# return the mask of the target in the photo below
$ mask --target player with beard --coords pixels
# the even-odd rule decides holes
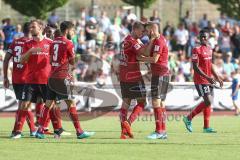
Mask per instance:
[[[51,67],[51,72],[48,81],[47,97],[46,106],[43,113],[43,120],[40,125],[40,126],[36,135],[37,138],[41,139],[45,138],[42,125],[43,126],[46,120],[47,120],[45,115],[49,114],[50,109],[54,107],[57,101],[64,100],[68,107],[68,111],[72,121],[76,130],[76,134],[78,139],[88,138],[94,134],[94,132],[87,132],[82,129],[80,125],[76,108],[76,104],[73,98],[71,89],[72,89],[73,80],[71,71],[71,67],[73,67],[75,63],[74,61],[75,59],[74,44],[70,41],[74,33],[74,24],[69,21],[65,21],[60,24],[61,36],[56,37],[51,45],[50,50],[51,55],[50,59]],[[60,138],[62,132],[62,128],[57,128],[59,129],[54,129],[55,138]]]

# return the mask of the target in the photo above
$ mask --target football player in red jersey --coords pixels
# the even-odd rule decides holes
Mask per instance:
[[[76,130],[77,138],[80,139],[87,138],[94,134],[94,132],[89,132],[83,131],[80,125],[76,108],[76,104],[72,97],[71,90],[73,81],[72,74],[69,70],[71,70],[71,66],[74,66],[75,54],[74,50],[74,46],[71,40],[74,33],[74,24],[69,21],[65,21],[60,24],[61,36],[56,37],[51,45],[50,50],[51,56],[50,60],[51,66],[51,72],[48,80],[47,99],[46,103],[46,107],[42,115],[47,115],[50,109],[55,105],[57,100],[64,100],[68,107],[68,109],[72,121]],[[41,139],[45,138],[42,127],[40,127],[37,132],[36,137]],[[57,128],[59,129],[54,129],[55,137],[59,138],[62,132],[62,128]],[[44,124],[47,118],[45,118],[40,125]]]
[[[123,102],[120,111],[120,118],[122,131],[120,139],[125,139],[129,137],[133,139],[133,134],[131,130],[131,125],[140,113],[144,108],[146,101],[146,93],[145,86],[140,70],[139,63],[136,57],[141,53],[150,51],[151,41],[148,46],[143,46],[143,44],[139,42],[139,38],[141,38],[143,34],[144,30],[144,25],[140,22],[134,22],[132,29],[132,33],[127,36],[122,43],[121,48],[121,54],[119,72],[120,70],[120,81],[121,91]],[[137,100],[137,103],[128,119],[127,114],[132,98]]]
[[[149,22],[146,26],[147,35],[151,38],[151,34],[152,35],[157,38],[153,39],[150,55],[147,55],[145,52],[144,55],[139,55],[137,58],[138,60],[147,62],[151,63],[151,70],[152,74],[151,83],[151,87],[152,105],[154,109],[155,122],[156,126],[155,132],[154,132],[146,138],[153,139],[165,139],[167,138],[166,127],[166,116],[165,101],[169,83],[169,79],[168,58],[168,48],[167,46],[165,37],[160,34],[159,32],[159,28],[157,23]]]
[[[4,86],[5,88],[9,88],[9,81],[7,76],[8,66],[10,60],[13,56],[13,63],[12,82],[13,87],[16,97],[16,99],[19,100],[19,108],[16,113],[16,118],[14,128],[11,135],[12,138],[19,138],[19,136],[16,130],[17,124],[17,118],[21,104],[21,98],[26,76],[27,70],[27,65],[22,64],[20,63],[20,59],[23,53],[24,45],[31,37],[31,35],[29,29],[30,23],[26,22],[23,27],[23,29],[24,37],[15,40],[10,46],[5,56],[3,68],[4,68]],[[35,132],[34,117],[31,110],[27,110],[27,122],[29,126],[30,130],[30,136],[34,136]]]
[[[47,85],[47,78],[49,74],[50,70],[49,59],[49,52],[50,44],[53,42],[49,39],[44,38],[42,34],[43,26],[42,22],[38,20],[33,20],[30,24],[30,31],[32,35],[33,38],[27,41],[24,45],[23,54],[22,54],[20,62],[24,65],[26,65],[28,69],[27,70],[25,78],[25,83],[23,89],[23,91],[21,97],[21,107],[18,114],[17,119],[16,134],[15,137],[21,138],[21,133],[23,125],[26,119],[27,112],[31,105],[30,105],[32,100],[36,98],[39,94],[41,95],[44,100],[45,98],[46,91]]]
[[[208,45],[209,34],[208,30],[204,29],[199,32],[200,44],[200,45],[194,48],[192,52],[192,60],[194,72],[194,80],[195,86],[198,92],[199,96],[203,97],[203,102],[202,102],[197,106],[194,109],[188,116],[183,118],[186,128],[189,132],[193,132],[192,125],[192,120],[195,116],[201,112],[203,112],[204,119],[204,123],[203,132],[206,133],[215,133],[216,131],[211,128],[210,129],[209,123],[211,111],[211,96],[213,96],[213,85],[216,84],[216,80],[219,83],[221,87],[223,86],[223,82],[217,74],[212,63],[212,51],[211,46]]]

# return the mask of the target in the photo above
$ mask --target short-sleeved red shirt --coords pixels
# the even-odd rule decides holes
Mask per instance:
[[[27,51],[32,48],[36,48],[38,47],[42,49],[40,52],[38,52],[32,53],[27,63],[28,67],[28,72],[26,76],[26,83],[29,84],[47,84],[50,71],[51,68],[50,63],[50,46],[52,42],[52,40],[47,38],[44,38],[44,39],[40,41],[30,40],[26,42],[25,49]]]
[[[27,72],[27,65],[21,64],[20,61],[21,57],[24,52],[24,46],[27,40],[28,42],[29,38],[25,37],[21,37],[21,38],[15,40],[9,47],[7,52],[11,54],[13,58],[13,66],[12,79],[12,83],[15,84],[23,84],[25,83],[25,79]]]
[[[212,77],[212,50],[210,46],[206,46],[202,45],[201,46],[195,47],[192,52],[192,62],[193,62],[197,63],[199,68],[207,75],[210,77]],[[194,73],[194,83],[197,84],[209,84],[209,83],[206,78],[202,77],[202,76],[195,72]]]
[[[157,62],[155,63],[151,63],[151,68],[153,77],[154,76],[164,76],[169,75],[168,60],[168,48],[166,43],[166,39],[161,35],[160,37],[155,39],[153,42],[153,47],[152,47],[150,56],[154,56],[153,55],[156,51],[160,56]]]
[[[52,62],[51,63],[51,72],[50,77],[53,78],[58,78],[63,79],[68,77],[71,76],[71,71],[69,71],[69,61],[70,59],[74,59],[75,55],[73,42],[62,36],[58,36],[60,37],[55,38],[50,48],[50,53]]]
[[[124,40],[121,46],[122,47],[121,49],[120,68],[120,81],[123,82],[137,82],[141,80],[142,80],[141,71],[140,73],[140,68],[139,64],[137,60],[138,51],[142,48],[142,45],[135,39],[130,35],[128,35]]]

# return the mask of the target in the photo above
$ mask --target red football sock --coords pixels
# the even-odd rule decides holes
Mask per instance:
[[[194,117],[202,111],[204,111],[202,110],[206,107],[204,102],[201,102],[191,113],[186,117],[191,121],[193,118]]]
[[[154,108],[154,112],[155,122],[156,127],[155,132],[159,133],[162,132],[162,108],[161,108],[157,107],[159,108]]]
[[[44,129],[47,129],[49,126],[50,120],[51,122],[50,116],[51,115],[49,115],[51,110],[50,110],[48,115],[47,116],[46,120],[43,126]]]
[[[34,116],[32,112],[33,111],[29,111],[28,110],[26,119],[31,132],[34,132],[35,130],[34,120]]]
[[[76,130],[77,133],[83,133],[83,131],[80,125],[80,122],[79,121],[77,112],[76,107],[70,107],[69,109],[69,113],[72,121]]]
[[[50,109],[48,107],[44,106],[42,112],[41,117],[39,122],[41,123],[39,123],[43,128],[45,124],[46,123],[49,116]]]
[[[211,112],[211,107],[210,106],[206,107],[203,111],[204,119],[204,128],[209,128],[209,124]]]
[[[54,130],[58,130],[58,129],[62,128],[61,120],[61,116],[60,109],[59,107],[55,107],[50,110],[50,114],[49,115],[52,122],[52,123]]]
[[[139,114],[143,111],[144,107],[144,103],[138,103],[134,108],[128,120],[129,123],[131,124],[135,121]]]
[[[162,131],[165,132],[166,130],[166,123],[167,117],[166,108],[162,108]]]
[[[17,120],[18,117],[19,109],[18,109],[15,114],[15,121],[13,131],[16,131],[18,119]]]
[[[18,112],[17,119],[17,124],[15,132],[16,131],[21,132],[26,119],[28,112],[27,110],[19,110]]]
[[[39,125],[40,121],[39,123],[41,116],[44,105],[43,103],[36,103],[35,110],[36,120]]]
[[[123,108],[121,108],[120,111],[119,115],[120,119],[121,124],[120,122],[121,125],[121,129],[123,129],[122,122],[126,121],[127,120],[127,116],[128,112],[127,109]]]

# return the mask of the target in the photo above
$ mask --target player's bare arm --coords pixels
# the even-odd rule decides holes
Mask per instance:
[[[13,55],[7,52],[4,59],[3,66],[4,81],[4,86],[5,88],[9,88],[9,80],[7,74],[8,70],[9,62],[12,56]]]
[[[198,66],[198,63],[194,62],[193,63],[193,68],[194,72],[196,72],[200,75],[208,80],[211,84],[215,84],[217,82],[213,79],[215,78],[210,77],[203,72]]]
[[[215,70],[215,65],[214,67],[213,63],[211,68],[213,69],[211,70],[213,75],[217,82],[219,82],[221,88],[223,86],[223,82],[221,78],[219,76]]]
[[[137,58],[137,60],[146,62],[151,63],[155,63],[159,60],[160,56],[160,54],[159,54],[156,52],[155,52],[152,57],[145,56],[143,55],[139,55]]]

